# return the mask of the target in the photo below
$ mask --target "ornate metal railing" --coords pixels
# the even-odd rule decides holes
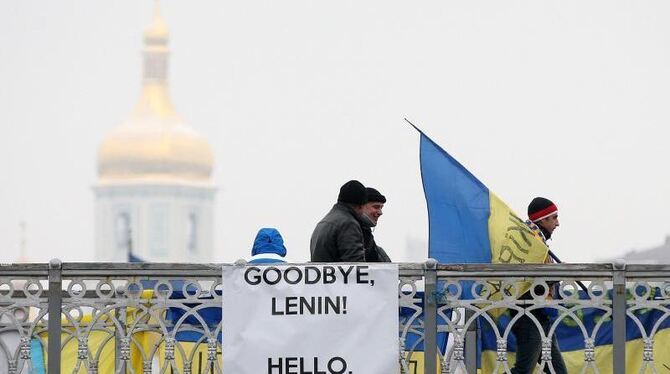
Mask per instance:
[[[556,311],[548,334],[543,334],[542,354],[539,364],[553,371],[549,353],[553,335],[569,324],[584,347],[563,355],[572,357],[571,365],[583,372],[661,371],[670,369],[670,361],[660,346],[666,344],[665,328],[670,326],[670,266],[592,264],[508,265],[438,265],[430,260],[425,263],[399,265],[400,345],[399,360],[402,373],[427,373],[476,372],[476,344],[487,336],[491,344],[482,347],[481,366],[483,372],[509,372],[514,354],[508,344],[513,324],[524,314],[534,318],[530,311],[540,308]],[[221,353],[221,264],[136,264],[62,263],[55,259],[49,264],[12,264],[0,266],[0,373],[38,373],[46,361],[48,373],[153,373],[221,373],[223,364]],[[525,285],[530,287],[530,298],[518,299]],[[635,350],[626,345],[638,335]],[[611,348],[601,350],[599,344],[611,344]]]

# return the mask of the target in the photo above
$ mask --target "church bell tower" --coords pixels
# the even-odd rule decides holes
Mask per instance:
[[[205,262],[212,261],[213,241],[213,206],[216,191],[211,179],[213,156],[209,143],[194,131],[176,112],[170,99],[168,87],[168,30],[156,5],[152,24],[144,31],[143,80],[138,102],[127,120],[109,134],[99,146],[97,163],[98,179],[93,188],[95,196],[95,229],[96,261]]]

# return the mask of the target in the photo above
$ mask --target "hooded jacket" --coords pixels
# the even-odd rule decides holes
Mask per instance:
[[[252,251],[252,256],[248,262],[251,263],[281,263],[286,262],[284,258],[287,252],[283,239],[279,231],[273,228],[262,228],[258,232],[253,244]]]

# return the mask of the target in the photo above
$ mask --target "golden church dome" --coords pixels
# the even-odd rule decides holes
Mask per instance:
[[[165,118],[154,116],[138,117],[134,116],[114,131],[102,142],[98,152],[98,170],[100,181],[139,179],[146,180],[169,180],[173,179],[189,181],[206,181],[210,179],[213,161],[212,151],[207,141],[182,122],[177,117]]]
[[[154,181],[175,181],[207,183],[210,179],[213,162],[213,154],[207,141],[182,121],[175,111],[169,97],[167,79],[168,31],[160,15],[156,10],[153,22],[144,34],[144,81],[139,101],[129,119],[109,134],[103,141],[98,150],[98,174],[100,183],[109,182],[141,180],[149,182]]]
[[[145,29],[144,36],[146,44],[150,44],[153,42],[162,42],[163,44],[167,44],[168,37],[169,35],[167,25],[164,21],[160,15],[158,4],[157,3],[154,12],[154,16],[151,24]]]

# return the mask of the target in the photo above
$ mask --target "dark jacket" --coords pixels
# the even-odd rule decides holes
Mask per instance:
[[[365,262],[392,262],[390,258],[383,248],[376,245],[372,232],[371,227],[367,226],[362,223],[362,229],[364,238],[365,256]]]
[[[337,202],[327,215],[318,223],[313,232],[310,244],[311,262],[361,262],[365,261],[365,249],[363,243],[363,234],[359,220],[356,213],[350,206]]]

